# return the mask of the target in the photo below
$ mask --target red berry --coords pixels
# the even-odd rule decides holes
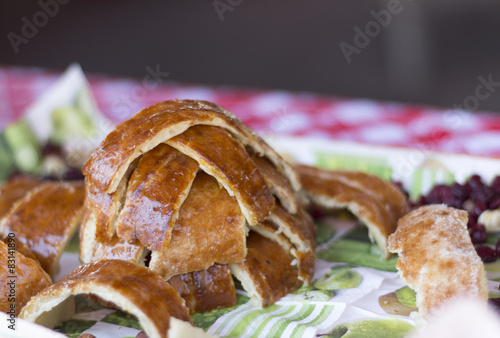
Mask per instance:
[[[488,263],[496,261],[497,256],[496,251],[492,248],[488,246],[480,245],[475,248],[477,253],[481,259],[484,263]]]
[[[314,208],[314,207],[310,209],[309,212],[313,219],[316,220],[321,219],[325,217],[325,212],[322,210],[318,208]]]
[[[496,314],[500,314],[500,298],[489,298],[488,300],[488,304],[498,313]]]
[[[462,203],[466,200],[467,200],[469,193],[465,186],[456,182],[451,185],[451,189],[453,194],[456,198],[458,200]]]
[[[491,188],[487,186],[483,185],[471,190],[470,194],[470,198],[475,201],[478,202],[478,201],[485,202],[486,204],[490,202],[495,196],[495,191]]]
[[[484,201],[478,201],[480,200],[476,201],[474,206],[471,212],[471,215],[478,217],[486,210],[488,209],[488,204]]]
[[[477,221],[478,217],[476,216],[472,216],[474,215],[469,214],[467,227],[470,228],[471,228],[477,225]]]
[[[492,182],[491,186],[496,193],[499,194],[500,194],[500,176],[496,176]]]
[[[480,176],[476,174],[470,177],[466,183],[466,187],[467,187],[472,190],[476,189],[481,186],[484,186],[484,184]]]
[[[500,196],[497,196],[492,199],[492,200],[489,204],[489,209],[496,209],[500,207]]]
[[[482,225],[476,225],[469,229],[470,238],[471,237],[472,244],[478,244],[483,243],[485,242],[487,237],[484,226]]]

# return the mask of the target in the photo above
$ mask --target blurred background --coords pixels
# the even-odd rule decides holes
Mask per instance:
[[[186,83],[307,91],[336,96],[416,103],[447,108],[465,104],[467,109],[500,112],[500,42],[497,35],[500,30],[500,2],[495,0],[384,1],[318,0],[311,2],[292,0],[256,1],[238,0],[182,1],[86,1],[52,0],[30,1],[7,0],[0,2],[0,65],[33,66],[63,71],[73,61],[79,62],[86,73],[98,73],[142,79],[147,74],[146,67],[150,65],[170,74],[168,80]]]

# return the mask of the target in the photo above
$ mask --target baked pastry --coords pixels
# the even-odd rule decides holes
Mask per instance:
[[[150,270],[132,263],[118,260],[105,260],[87,264],[79,267],[61,281],[46,289],[31,299],[21,311],[20,317],[47,327],[52,328],[61,322],[70,318],[75,314],[74,296],[81,294],[88,295],[93,299],[113,306],[136,317],[146,333],[148,337],[200,337],[209,336],[200,329],[192,327],[188,311],[184,304],[184,301],[174,289],[159,276]]]
[[[259,296],[258,303],[266,306],[304,282],[310,283],[314,272],[315,252],[315,226],[297,197],[300,187],[299,179],[293,168],[249,128],[224,109],[206,101],[174,100],[159,103],[143,110],[111,132],[94,153],[84,167],[87,196],[80,236],[80,259],[84,263],[102,259],[122,259],[148,267],[176,285],[188,301],[201,292],[204,299],[217,299],[216,289],[193,283],[195,279],[208,279],[213,273],[214,266],[225,266],[229,264],[243,264],[248,255],[246,234],[252,229],[260,229],[288,257],[287,264],[298,275],[291,286],[283,281],[286,286],[269,293]],[[219,268],[218,279],[219,286],[235,297],[233,282]],[[199,312],[228,305],[227,297],[221,297],[219,303],[210,301],[208,307],[193,301],[193,309]],[[255,266],[249,273],[265,274],[269,271],[258,271],[265,266]]]
[[[191,313],[201,313],[216,309],[231,307],[236,305],[236,297],[235,288],[231,273],[227,265],[214,264],[206,270],[196,271],[185,274],[173,276],[168,282],[180,295],[186,301],[186,305],[189,309]]]
[[[152,252],[149,267],[168,280],[173,276],[207,269],[215,263],[222,264],[233,262],[242,262],[246,255],[246,236],[245,219],[235,198],[230,196],[224,188],[220,187],[215,179],[201,171],[194,181],[188,197],[183,205],[175,227],[172,233],[172,239],[168,247]]]
[[[282,297],[295,290],[301,285],[297,271],[292,267],[292,259],[288,253],[277,243],[252,231],[249,235],[247,241],[248,254],[244,262],[240,263],[230,263],[229,266],[233,274],[241,281],[242,285],[248,293],[252,303],[257,306],[265,307],[274,303]]]
[[[59,258],[67,244],[77,230],[80,223],[80,218],[85,196],[85,191],[83,183],[70,183],[48,182],[42,184],[31,190],[24,197],[20,199],[3,219],[0,224],[0,229],[4,236],[9,233],[15,234],[16,240],[27,246],[37,259],[44,270],[53,277],[57,272]]]
[[[467,229],[468,216],[466,211],[451,208],[444,205],[429,205],[420,207],[399,220],[396,232],[390,236],[388,248],[391,252],[399,254],[399,258],[396,266],[401,277],[416,293],[416,300],[419,312],[424,318],[428,318],[437,309],[450,299],[461,296],[473,296],[485,301],[488,295],[487,282],[483,265],[472,244]]]
[[[29,191],[44,182],[38,179],[31,176],[16,176],[11,179],[5,183],[0,186],[0,219],[6,216],[13,205]]]
[[[34,296],[39,292],[52,284],[49,276],[42,268],[37,261],[26,256],[16,250],[19,244],[15,236],[9,236],[0,242],[0,278],[2,282],[0,286],[0,311],[17,316],[20,312],[22,307]]]
[[[166,140],[183,133],[190,127],[197,125],[209,125],[222,127],[229,131],[239,142],[250,147],[260,156],[265,155],[290,182],[296,191],[300,188],[300,182],[293,168],[285,161],[268,145],[249,128],[244,125],[232,114],[213,103],[196,100],[172,100],[158,103],[144,109],[120,125],[110,133],[84,166],[84,175],[91,175],[93,183],[102,191],[109,193],[114,192],[131,163],[142,154],[147,152]]]
[[[370,238],[377,243],[386,259],[390,257],[390,253],[387,249],[387,237],[396,230],[398,219],[408,212],[407,200],[403,193],[395,186],[375,176],[361,172],[340,170],[325,170],[303,165],[296,165],[295,167],[300,177],[304,192],[312,203],[327,209],[346,208],[355,215],[368,227]]]

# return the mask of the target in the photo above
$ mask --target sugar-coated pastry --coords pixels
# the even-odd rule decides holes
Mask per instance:
[[[401,277],[416,293],[416,299],[420,314],[425,318],[431,316],[433,311],[441,307],[446,301],[460,296],[477,297],[485,302],[488,296],[487,282],[483,264],[471,242],[467,229],[468,216],[466,211],[451,208],[444,205],[430,205],[419,207],[399,220],[396,232],[389,237],[389,250],[394,253],[398,253],[399,258],[396,266]]]

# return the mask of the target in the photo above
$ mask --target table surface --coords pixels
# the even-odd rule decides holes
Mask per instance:
[[[466,111],[375,101],[364,99],[347,99],[302,92],[293,92],[206,86],[181,84],[170,81],[149,82],[144,79],[129,79],[90,74],[88,78],[99,108],[104,114],[115,122],[122,122],[144,107],[167,99],[203,99],[219,104],[235,114],[251,127],[264,134],[301,136],[416,148],[449,152],[494,156],[500,156],[500,114]],[[0,129],[21,116],[28,105],[32,102],[57,79],[60,73],[34,68],[23,68],[0,66]]]

